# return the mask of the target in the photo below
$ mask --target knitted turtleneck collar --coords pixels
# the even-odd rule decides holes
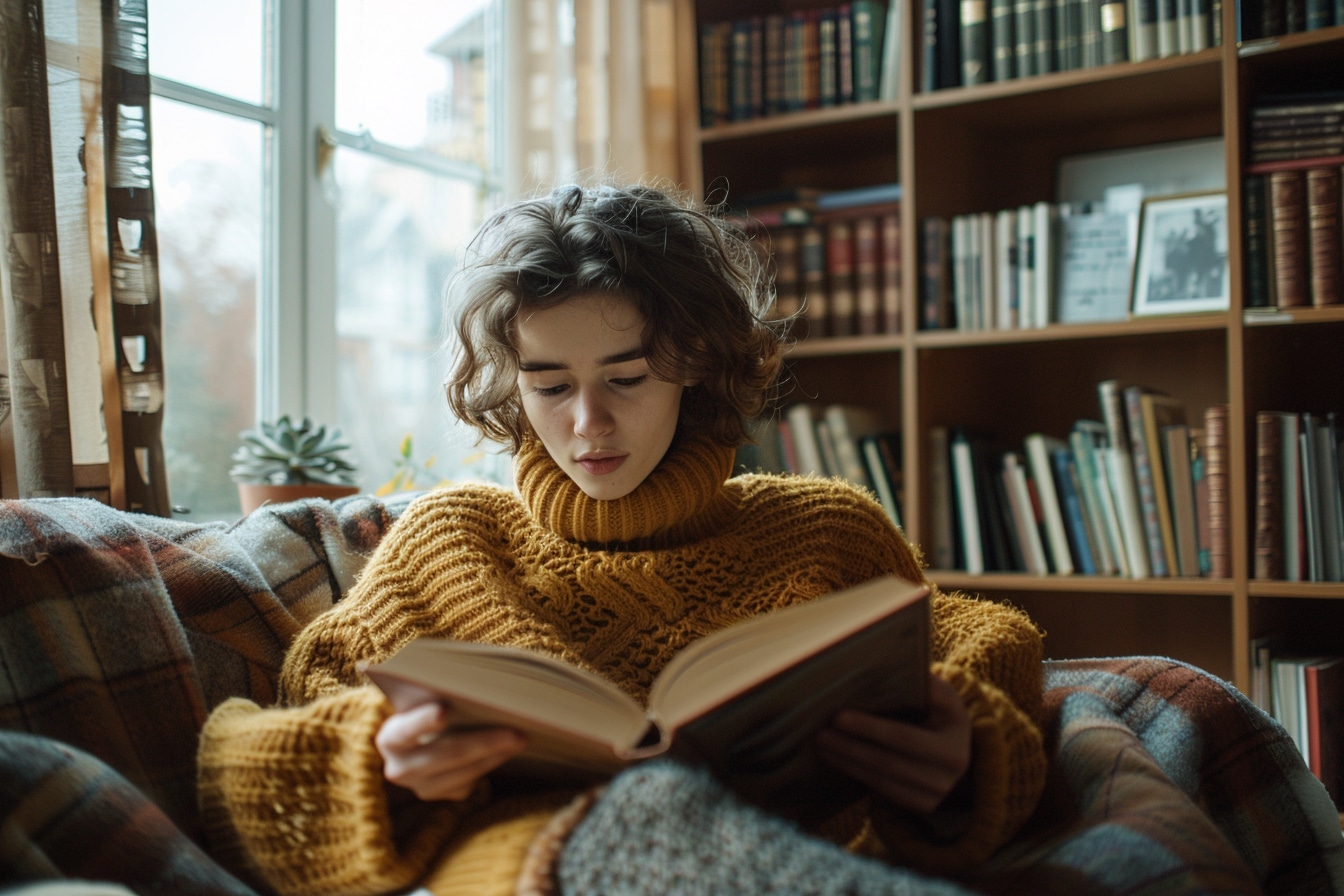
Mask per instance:
[[[599,500],[587,496],[550,456],[538,439],[525,442],[515,460],[515,475],[521,498],[534,519],[565,539],[587,544],[631,546],[636,545],[666,545],[695,540],[716,531],[732,513],[734,502],[722,487],[733,471],[734,449],[705,438],[679,436],[649,476],[630,494],[617,500]]]

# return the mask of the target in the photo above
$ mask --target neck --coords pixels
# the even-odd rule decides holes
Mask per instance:
[[[535,520],[568,540],[603,546],[657,546],[693,540],[717,530],[733,511],[732,501],[722,488],[732,471],[734,449],[701,437],[678,438],[649,476],[630,495],[614,500],[594,499],[584,493],[550,457],[538,440],[526,442],[517,456],[516,473],[519,493]]]

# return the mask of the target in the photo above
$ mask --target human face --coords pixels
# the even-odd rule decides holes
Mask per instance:
[[[630,494],[661,461],[675,434],[684,385],[653,378],[642,349],[641,336],[645,320],[632,301],[624,296],[598,292],[577,294],[550,308],[521,313],[514,331],[519,362],[518,382],[524,414],[550,456],[584,493],[595,499],[614,500]]]

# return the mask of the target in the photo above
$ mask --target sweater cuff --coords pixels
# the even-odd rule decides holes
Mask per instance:
[[[387,790],[373,736],[391,710],[376,687],[369,686],[329,695],[303,707],[266,710],[238,697],[221,704],[206,722],[199,747],[199,794],[203,820],[214,853],[234,874],[282,894],[312,893],[345,894],[389,892],[405,888],[418,879],[447,840],[467,804],[421,804],[415,831],[402,842],[394,835]]]

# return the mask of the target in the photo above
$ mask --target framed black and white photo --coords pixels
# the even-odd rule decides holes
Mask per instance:
[[[1230,298],[1228,258],[1227,198],[1224,191],[1145,199],[1142,207],[1132,309],[1135,316],[1219,310],[1227,310]]]

